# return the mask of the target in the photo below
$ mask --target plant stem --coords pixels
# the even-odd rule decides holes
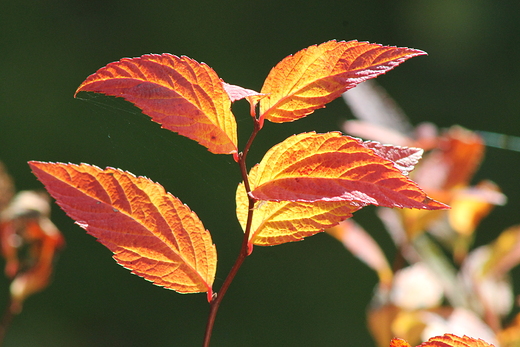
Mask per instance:
[[[247,173],[246,158],[254,139],[261,128],[260,123],[255,118],[254,128],[243,152],[239,154],[239,160],[238,162],[249,202],[248,209],[248,214],[245,231],[239,254],[234,264],[222,285],[219,292],[215,294],[210,304],[210,309],[203,343],[203,347],[209,347],[213,328],[218,310],[223,299],[229,287],[238,271],[247,257],[250,253],[249,245],[249,237],[251,229],[254,207],[256,200],[249,195],[251,188],[248,179]]]

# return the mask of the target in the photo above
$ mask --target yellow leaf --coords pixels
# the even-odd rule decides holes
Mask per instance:
[[[386,46],[364,42],[352,41],[347,42],[343,41],[339,42],[332,40],[319,45],[313,45],[285,58],[273,68],[266,79],[262,88],[261,93],[269,95],[260,102],[260,118],[269,120],[276,123],[293,121],[307,115],[338,97],[344,92],[365,80],[372,78],[384,73],[412,57],[427,53],[415,49]]]
[[[337,224],[341,221],[351,217],[353,212],[357,211],[360,207],[343,201],[313,203],[307,202],[294,202],[284,201],[280,202],[268,201],[258,201],[255,207],[249,241],[250,249],[252,244],[264,246],[269,246],[301,240],[305,237],[313,235]],[[237,217],[243,229],[245,230],[248,212],[248,200],[243,183],[238,186],[236,195],[237,211]],[[258,165],[252,168],[248,176],[251,185],[255,185],[258,179]]]
[[[167,53],[159,55],[155,54],[145,55],[135,58],[124,58],[117,62],[110,63],[90,76],[78,87],[76,94],[82,91],[96,92],[123,98],[138,107],[155,122],[159,123],[162,127],[194,140],[206,147],[210,152],[218,154],[237,154],[237,138],[236,121],[231,111],[231,100],[216,72],[207,65],[196,61],[185,56],[179,57]]]

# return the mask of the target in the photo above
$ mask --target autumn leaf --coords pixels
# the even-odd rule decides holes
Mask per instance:
[[[414,208],[433,210],[447,208],[447,206],[431,199],[412,181],[402,174],[392,161],[382,158],[364,145],[362,141],[336,132],[321,134],[311,132],[292,136],[269,150],[259,164],[257,183],[252,187],[251,196],[258,200],[314,202],[320,201],[348,201],[354,205],[363,206],[370,204],[389,207]]]
[[[406,341],[400,338],[394,338],[391,340],[390,347],[412,347]]]
[[[307,115],[338,97],[347,90],[368,79],[373,78],[390,70],[411,57],[427,54],[417,49],[403,48],[355,41],[339,42],[332,40],[319,45],[311,46],[285,58],[272,69],[265,81],[260,93],[270,94],[260,102],[260,118],[269,120],[277,123],[294,121]]]
[[[460,337],[456,335],[452,334],[444,334],[443,336],[439,336],[433,337],[419,346],[424,347],[492,347],[494,346],[480,339],[476,339],[471,337],[466,336]]]
[[[456,335],[452,334],[445,334],[442,336],[438,336],[430,338],[429,340],[416,347],[493,347],[493,345],[486,342],[480,339],[477,339],[466,336],[460,337]],[[411,347],[405,340],[398,338],[393,338],[390,344],[390,347]]]
[[[261,201],[256,204],[253,216],[251,230],[249,238],[249,249],[252,250],[252,245],[271,246],[294,241],[300,241],[305,237],[311,236],[337,224],[342,221],[352,216],[352,213],[360,209],[359,205],[354,205],[347,201],[328,201],[319,203],[283,201],[278,202],[272,201]],[[243,182],[237,188],[236,198],[237,210],[236,208],[237,217],[244,231],[246,227],[249,203]],[[258,165],[252,168],[248,176],[250,184],[255,185],[258,178]]]
[[[212,285],[216,269],[216,252],[209,233],[195,214],[177,198],[166,192],[162,186],[144,177],[137,177],[130,173],[112,168],[102,169],[85,164],[77,165],[73,164],[34,162],[29,163],[34,173],[65,212],[90,234],[114,253],[114,259],[121,265],[134,273],[157,285],[183,293],[207,292],[210,301],[212,293]]]
[[[96,92],[123,98],[137,106],[155,122],[159,123],[162,127],[194,140],[207,147],[210,152],[220,154],[237,154],[237,137],[236,122],[231,110],[231,101],[218,76],[208,65],[196,61],[184,56],[180,57],[166,53],[161,55],[152,54],[134,58],[125,58],[109,64],[87,78],[77,89],[76,94],[82,91]]]

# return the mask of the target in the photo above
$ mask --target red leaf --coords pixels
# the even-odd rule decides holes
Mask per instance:
[[[216,266],[216,252],[209,233],[203,226],[195,213],[174,196],[165,192],[162,186],[143,177],[137,177],[127,172],[111,168],[103,170],[86,164],[79,165],[58,163],[29,162],[34,173],[65,212],[90,234],[114,253],[114,259],[121,265],[154,284],[183,293],[207,292],[210,301]]]
[[[390,70],[411,57],[427,54],[423,51],[407,48],[401,48],[355,41],[344,42],[331,41],[318,45],[311,46],[285,58],[273,68],[266,79],[261,92],[270,95],[260,102],[260,109],[261,119],[267,119],[273,122],[288,122],[304,117],[338,97],[347,90],[368,79],[373,78]]]
[[[236,122],[231,110],[231,101],[215,71],[205,64],[197,62],[185,56],[179,57],[169,54],[156,55],[152,54],[136,58],[126,58],[109,64],[87,78],[77,89],[76,94],[81,91],[91,91],[124,98],[138,107],[164,128],[178,133],[194,140],[207,147],[210,152],[220,154],[232,154],[237,153],[237,145]]]
[[[363,145],[361,140],[342,135],[336,132],[318,134],[311,132],[292,136],[269,150],[259,164],[257,185],[252,188],[251,195],[258,200],[281,201],[348,201],[361,206],[368,204],[390,207],[415,208],[432,210],[448,208],[447,206],[431,199],[412,181],[405,176],[395,167],[394,163],[379,156]]]

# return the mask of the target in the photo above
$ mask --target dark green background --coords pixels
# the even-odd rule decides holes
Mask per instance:
[[[429,120],[443,127],[458,123],[468,128],[520,135],[518,115],[520,107],[519,20],[520,6],[517,1],[410,0],[406,1],[279,1],[199,1],[20,0],[0,2],[0,157],[16,180],[18,189],[42,188],[25,163],[29,160],[58,161],[118,167],[157,181],[197,212],[213,236],[220,257],[215,286],[218,290],[238,251],[242,233],[234,215],[234,192],[240,176],[231,156],[213,155],[194,142],[162,129],[130,105],[117,99],[84,93],[73,100],[74,91],[86,77],[109,62],[148,53],[169,53],[188,56],[211,65],[226,82],[258,90],[270,69],[281,59],[307,46],[332,39],[345,40],[353,39],[423,49],[430,55],[413,59],[378,79],[406,111],[414,124]],[[113,262],[110,252],[79,228],[54,205],[52,218],[67,239],[67,245],[58,262],[54,281],[47,290],[29,299],[6,336],[6,346],[199,346],[202,340],[208,308],[205,295],[182,295],[157,287],[133,275]],[[214,329],[213,346],[373,346],[365,325],[365,312],[377,277],[329,236],[321,234],[302,242],[267,248],[256,248],[239,273],[223,303]],[[509,198],[509,205],[497,209],[479,228],[478,244],[492,240],[502,228],[519,222],[518,176],[520,153],[491,148],[476,179],[490,178],[501,186]],[[340,99],[294,124],[267,124],[252,150],[250,164],[257,162],[265,150],[292,134],[312,130],[323,132],[334,130],[351,115]],[[359,219],[393,255],[388,239],[370,210],[358,212]],[[233,109],[238,119],[241,144],[248,136],[251,126],[245,102],[238,102]],[[7,298],[7,282],[0,282],[2,310]]]

